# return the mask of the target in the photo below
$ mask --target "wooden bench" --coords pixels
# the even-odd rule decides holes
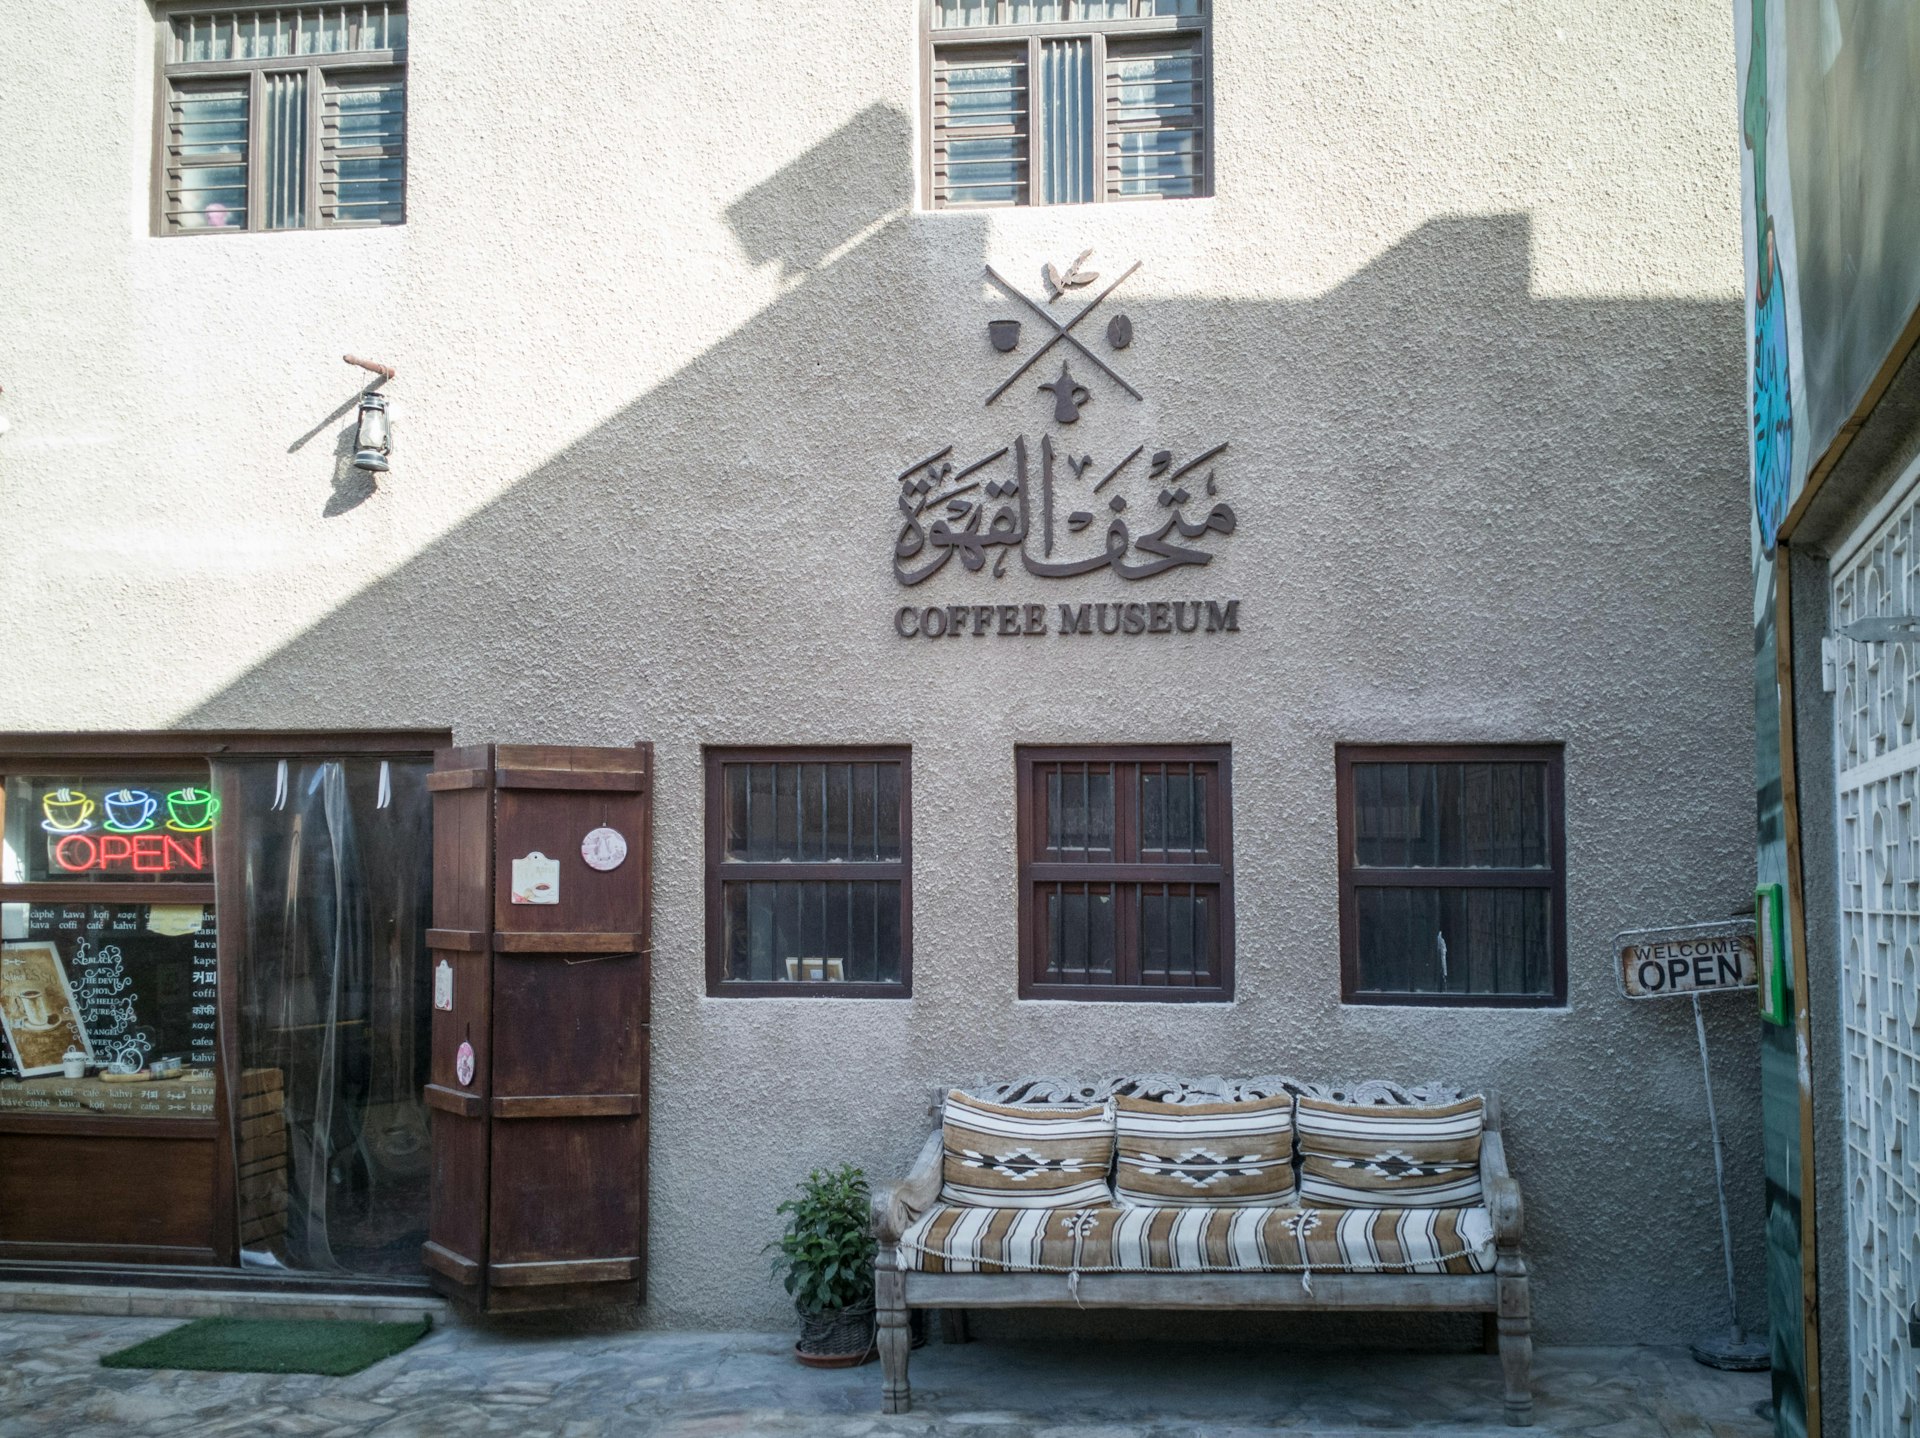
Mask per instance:
[[[1484,1314],[1488,1351],[1497,1351],[1503,1368],[1506,1422],[1521,1427],[1532,1423],[1530,1310],[1527,1269],[1521,1251],[1523,1212],[1519,1187],[1507,1168],[1497,1100],[1488,1093],[1479,1169],[1493,1237],[1494,1263],[1492,1272],[1312,1272],[1241,1271],[1015,1272],[930,1272],[911,1267],[900,1242],[912,1224],[937,1204],[942,1188],[942,1135],[936,1128],[903,1182],[877,1189],[873,1201],[878,1339],[883,1368],[883,1413],[909,1411],[909,1311],[1027,1307],[1173,1309],[1478,1312]],[[1240,1080],[1136,1076],[1085,1084],[1056,1079],[1032,1079],[968,1087],[963,1091],[995,1103],[1066,1106],[1096,1104],[1118,1094],[1175,1104],[1277,1097],[1283,1093],[1353,1104],[1427,1106],[1459,1101],[1467,1092],[1439,1085],[1408,1087],[1376,1080],[1354,1085],[1320,1085],[1275,1076]],[[933,1112],[938,1115],[947,1090],[941,1089]]]

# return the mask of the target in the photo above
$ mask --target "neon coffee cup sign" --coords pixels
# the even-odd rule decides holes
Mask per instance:
[[[119,873],[154,875],[210,872],[212,832],[220,810],[220,800],[209,790],[189,785],[174,789],[123,785],[91,790],[67,784],[50,788],[40,798],[41,828],[48,837],[49,866],[56,874]]]

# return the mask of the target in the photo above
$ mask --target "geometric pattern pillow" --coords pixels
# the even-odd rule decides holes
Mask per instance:
[[[1318,1208],[1390,1207],[1399,1208],[1455,1208],[1484,1203],[1478,1165],[1485,1104],[1476,1096],[1455,1104],[1433,1107],[1384,1107],[1347,1105],[1300,1097],[1296,1106],[1295,1120],[1302,1162],[1300,1185],[1302,1206]]]
[[[992,1104],[955,1091],[948,1094],[943,1113],[943,1202],[970,1207],[1049,1208],[1104,1205],[1113,1202],[1107,1180],[1114,1149],[1112,1109],[1107,1106],[1068,1108]]]
[[[1121,1206],[1212,1207],[1294,1206],[1297,1193],[1293,1169],[1293,1097],[1287,1094],[1260,1100],[1172,1105],[1122,1096],[1115,1098],[1116,1149],[1115,1194]]]

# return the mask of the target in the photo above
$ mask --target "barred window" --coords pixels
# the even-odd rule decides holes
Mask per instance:
[[[1018,749],[1021,997],[1180,1001],[1231,999],[1233,949],[1229,752],[1222,746],[1047,748],[1024,746]]]
[[[1343,999],[1350,1003],[1546,1007],[1566,1002],[1562,756],[1558,746],[1341,746],[1337,750]]]
[[[165,12],[161,48],[164,130],[159,143],[155,227],[161,235],[394,225],[404,220],[406,12],[391,0],[363,0],[359,3],[266,8],[176,9]]]
[[[1208,0],[924,0],[930,107],[926,167],[927,194],[935,208],[1157,199],[1211,194],[1211,157],[1208,145],[1209,82]]]
[[[910,754],[905,747],[710,749],[706,752],[707,970],[709,996],[909,997],[911,993],[911,833]]]

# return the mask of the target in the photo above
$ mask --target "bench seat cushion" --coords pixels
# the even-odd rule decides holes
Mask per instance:
[[[1451,1209],[1484,1203],[1479,1163],[1485,1101],[1477,1095],[1451,1105],[1429,1107],[1344,1104],[1301,1096],[1296,1106],[1295,1123],[1301,1160],[1300,1201],[1324,1209],[1386,1207]]]
[[[1188,1207],[985,1208],[939,1204],[913,1222],[898,1245],[902,1269],[934,1273],[1228,1271],[1474,1274],[1493,1271],[1495,1254],[1490,1216],[1486,1207],[1321,1210],[1277,1207],[1192,1208]]]
[[[948,1093],[943,1111],[943,1203],[975,1207],[1049,1209],[1111,1202],[1108,1178],[1114,1154],[1114,1123],[1111,1105],[1072,1107],[1005,1105],[982,1101],[955,1090]]]
[[[1290,1206],[1298,1203],[1293,1164],[1293,1097],[1289,1095],[1238,1102],[1169,1104],[1123,1096],[1115,1097],[1116,1137],[1115,1196],[1121,1206],[1221,1208]]]

